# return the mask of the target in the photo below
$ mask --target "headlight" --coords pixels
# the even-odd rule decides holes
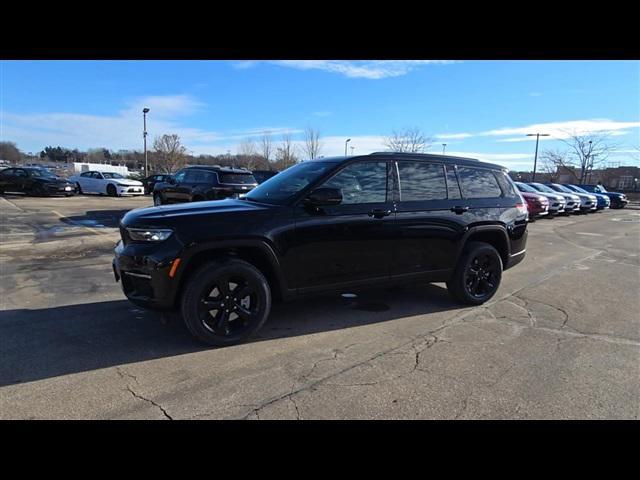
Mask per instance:
[[[156,242],[160,242],[166,240],[173,232],[169,229],[149,229],[131,228],[127,228],[126,230],[133,241]]]

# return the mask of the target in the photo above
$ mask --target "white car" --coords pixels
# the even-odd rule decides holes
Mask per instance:
[[[76,185],[78,193],[85,194],[89,193],[104,194],[111,196],[140,195],[144,195],[144,188],[141,181],[127,179],[118,173],[112,172],[87,171],[80,174],[71,176],[68,180]]]

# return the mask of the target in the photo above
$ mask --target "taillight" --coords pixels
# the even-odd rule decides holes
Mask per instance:
[[[522,203],[518,202],[517,204],[516,202],[516,208],[520,214],[528,214],[528,209],[526,203]]]

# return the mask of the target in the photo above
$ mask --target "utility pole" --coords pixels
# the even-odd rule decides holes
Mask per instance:
[[[345,156],[347,156],[347,146],[348,142],[352,141],[351,140],[350,138],[346,140],[345,143]]]
[[[525,136],[536,136],[536,144],[534,160],[534,167],[532,177],[532,182],[535,182],[535,177],[537,165],[537,159],[538,149],[539,137],[542,136],[551,136],[548,134],[534,133],[536,134],[528,134]]]
[[[145,177],[148,177],[148,169],[147,148],[147,140],[146,142],[147,137],[146,122],[146,115],[149,111],[149,108],[144,108],[143,111],[143,118],[144,126],[143,131],[144,147],[145,169]]]
[[[443,155],[445,155],[445,151],[447,144],[445,143],[441,144],[443,145]]]

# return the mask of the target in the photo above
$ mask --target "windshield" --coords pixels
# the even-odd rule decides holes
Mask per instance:
[[[45,169],[30,169],[32,170],[28,170],[30,176],[33,177],[40,177],[55,178],[55,175],[49,171]]]
[[[602,193],[606,193],[608,192],[603,185],[597,185],[595,188],[596,191]]]
[[[539,191],[550,193],[557,193],[556,191],[545,185],[538,183],[532,183],[531,186]]]
[[[117,173],[111,172],[102,172],[103,177],[106,179],[122,179],[125,178],[121,175]]]
[[[567,187],[576,192],[583,193],[590,193],[585,190],[577,186],[573,185],[568,185]]]
[[[335,164],[327,162],[310,161],[297,164],[270,178],[247,194],[245,198],[258,202],[281,205],[287,204],[289,200],[306,187],[331,168]]]
[[[564,186],[557,184],[552,184],[549,186],[557,191],[568,193],[576,193]]]
[[[515,182],[517,187],[518,187],[518,190],[525,192],[534,193],[538,193],[538,190],[526,184],[519,182]]]

